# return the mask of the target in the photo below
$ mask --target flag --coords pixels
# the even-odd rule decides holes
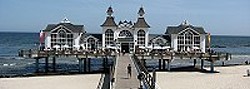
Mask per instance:
[[[45,38],[45,34],[41,29],[40,34],[40,44],[44,43]]]

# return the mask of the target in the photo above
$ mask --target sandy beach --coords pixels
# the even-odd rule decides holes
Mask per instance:
[[[161,89],[250,89],[250,77],[245,77],[247,73],[246,72],[247,69],[250,69],[250,65],[240,65],[242,66],[237,66],[219,67],[215,67],[215,70],[221,72],[219,73],[210,73],[190,72],[157,72],[157,82]]]
[[[68,75],[50,76],[32,77],[14,78],[0,78],[0,89],[96,89],[97,86],[101,77],[101,74],[85,74],[83,75]]]

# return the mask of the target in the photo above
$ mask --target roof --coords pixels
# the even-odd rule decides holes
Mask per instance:
[[[169,43],[171,40],[171,39],[169,35],[165,35],[153,34],[149,34],[149,42],[152,42],[153,39],[160,37],[168,41]]]
[[[200,34],[206,34],[206,33],[203,27],[198,27],[190,25],[184,25],[182,24],[178,26],[168,26],[166,30],[165,34],[177,34],[184,30],[188,28],[190,28],[194,30]]]
[[[108,16],[108,18],[107,16],[105,21],[101,26],[101,27],[108,26],[115,26],[116,28],[117,25],[114,20],[114,17],[110,16]]]
[[[138,18],[136,24],[135,22],[134,27],[148,28],[150,28],[150,27],[147,23],[144,18]]]
[[[86,34],[86,37],[90,36],[90,35],[98,39],[100,40],[98,41],[102,41],[102,34],[94,33],[88,33],[90,34]]]
[[[79,32],[83,32],[84,30],[84,25],[74,25],[70,23],[61,23],[57,24],[51,24],[47,25],[47,27],[42,31],[47,32],[48,32],[56,28],[57,27],[62,25],[63,26],[64,26],[69,29],[73,32],[77,32],[75,33]]]

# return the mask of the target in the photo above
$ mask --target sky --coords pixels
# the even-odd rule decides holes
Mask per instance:
[[[173,26],[181,24],[185,19],[191,24],[195,26],[202,26],[205,30],[213,35],[237,35],[250,36],[250,0],[0,0],[0,32],[38,32],[43,29],[49,24],[56,24],[60,22],[65,16],[74,24],[85,25],[85,30],[89,33],[100,33],[101,29],[100,25],[103,23],[106,17],[106,10],[111,5],[114,11],[115,20],[117,23],[122,20],[127,20],[135,22],[138,16],[137,13],[140,7],[142,6],[146,12],[145,17],[146,21],[151,25],[150,33],[155,34],[161,34],[165,33],[167,26]]]

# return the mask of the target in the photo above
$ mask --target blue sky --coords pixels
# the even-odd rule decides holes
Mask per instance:
[[[150,33],[154,33],[161,34],[165,32],[167,26],[171,25],[178,25],[184,20],[188,20],[192,24],[198,26],[203,26],[207,32],[217,35],[243,35],[250,36],[250,0],[0,0],[0,31],[31,32],[38,32],[46,27],[47,24],[52,24],[59,23],[65,16],[70,19],[72,23],[77,24],[84,24],[87,32],[93,33],[97,33],[101,32],[100,24],[102,24],[105,19],[106,15],[106,10],[111,4],[112,8],[113,6],[115,19],[117,22],[121,20],[130,20],[134,22],[138,16],[137,14],[139,7],[143,6],[146,13],[145,17],[147,21],[151,26]]]

